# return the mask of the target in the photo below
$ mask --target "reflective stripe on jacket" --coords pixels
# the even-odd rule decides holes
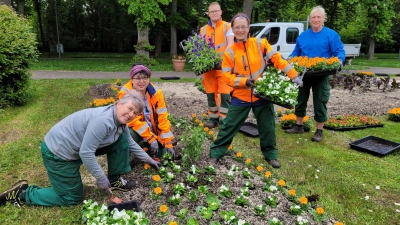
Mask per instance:
[[[220,19],[216,24],[216,25],[215,29],[212,25],[212,24],[211,20],[209,20],[208,24],[204,26],[200,29],[200,33],[202,36],[206,35],[206,39],[209,43],[210,41],[210,37],[213,42],[215,47],[215,49],[220,55],[222,57],[225,50],[227,46],[227,42],[226,35],[229,30],[231,26],[231,24]]]
[[[141,115],[135,117],[128,125],[130,127],[142,137],[149,143],[151,143],[157,139],[164,147],[168,148],[172,148],[172,140],[174,137],[171,131],[171,127],[170,122],[168,119],[168,114],[162,91],[153,85],[154,84],[149,83],[146,89],[146,94],[148,105],[150,108],[150,116],[152,127],[155,133],[152,133],[151,130],[146,121],[143,111]],[[124,85],[121,89],[118,94],[118,100],[122,97],[126,91],[134,89],[133,88],[131,79],[129,82]]]
[[[249,79],[257,80],[262,74],[268,61],[271,60],[275,67],[283,71],[291,80],[299,74],[297,72],[292,65],[282,58],[281,54],[273,49],[266,39],[250,38],[244,42],[235,42],[224,54],[222,65],[223,78],[226,83],[234,88],[232,97],[240,99],[241,101],[250,102],[254,102],[258,100],[254,95],[252,97],[251,89],[246,86],[246,80]]]

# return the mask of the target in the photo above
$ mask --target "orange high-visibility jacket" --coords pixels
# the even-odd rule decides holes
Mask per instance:
[[[259,100],[251,92],[250,88],[246,86],[246,80],[249,78],[255,80],[257,80],[262,74],[268,61],[271,60],[275,67],[283,71],[291,79],[295,78],[298,74],[292,65],[282,58],[281,54],[273,49],[266,39],[250,38],[244,42],[235,42],[230,48],[225,51],[222,66],[223,78],[226,83],[234,88],[232,97],[247,102],[253,102]]]
[[[200,29],[200,33],[202,36],[206,35],[206,40],[207,40],[209,44],[211,39],[214,44],[215,48],[215,49],[220,55],[222,57],[225,50],[227,46],[226,34],[229,30],[231,26],[231,24],[220,19],[216,24],[216,25],[215,29],[212,25],[212,23],[210,19],[208,23],[208,24],[204,26]]]
[[[171,131],[171,127],[170,122],[168,119],[168,114],[162,91],[153,85],[154,84],[149,83],[146,92],[147,102],[150,109],[150,116],[152,128],[154,132],[154,134],[146,122],[143,111],[141,115],[135,117],[128,125],[130,127],[142,137],[149,143],[151,143],[157,139],[165,148],[173,148],[172,141],[174,137]],[[132,82],[131,80],[122,87],[118,94],[118,99],[121,99],[124,94],[129,90],[133,90]]]

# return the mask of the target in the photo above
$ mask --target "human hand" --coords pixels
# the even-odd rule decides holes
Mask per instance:
[[[152,154],[157,154],[159,149],[158,143],[156,139],[155,141],[153,141],[150,145],[151,150],[150,148],[151,155]]]
[[[343,63],[341,61],[340,64],[338,71],[340,72],[341,71],[343,67]]]
[[[109,189],[111,185],[109,181],[109,180],[105,174],[102,175],[102,176],[97,179],[97,187],[100,189],[104,190],[107,194],[111,194],[110,189]]]
[[[303,81],[297,76],[291,81],[295,83],[300,87],[304,86],[303,85]]]
[[[173,148],[167,148],[167,151],[172,154],[172,157],[174,160],[175,156],[175,152]]]
[[[246,82],[246,86],[250,87],[254,87],[255,85],[254,80],[252,79],[247,79]]]
[[[157,170],[159,169],[160,163],[161,162],[158,162],[151,158],[149,158],[149,160],[147,162],[149,165]]]
[[[293,56],[289,56],[285,59],[288,61],[293,58]]]

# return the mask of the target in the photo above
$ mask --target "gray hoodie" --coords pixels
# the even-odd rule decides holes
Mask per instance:
[[[44,140],[50,151],[55,155],[66,161],[77,160],[80,158],[87,169],[95,178],[100,178],[104,173],[97,161],[95,154],[97,149],[110,145],[117,141],[121,134],[125,132],[128,140],[130,151],[141,160],[147,162],[150,158],[135,141],[131,138],[127,125],[119,123],[116,117],[116,108],[115,104],[103,107],[85,109],[74,113],[65,118],[52,127],[45,137]]]

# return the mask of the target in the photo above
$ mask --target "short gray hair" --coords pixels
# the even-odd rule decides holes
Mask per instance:
[[[324,19],[325,22],[326,20],[326,14],[325,9],[321,6],[317,6],[313,8],[312,9],[310,13],[310,17],[312,17],[316,12],[320,12],[322,15]]]
[[[119,102],[122,104],[124,104],[128,102],[132,102],[133,105],[138,108],[138,111],[141,112],[144,110],[145,105],[144,100],[144,96],[139,92],[135,90],[130,90],[126,92],[125,93],[121,98],[120,100],[115,103]]]

